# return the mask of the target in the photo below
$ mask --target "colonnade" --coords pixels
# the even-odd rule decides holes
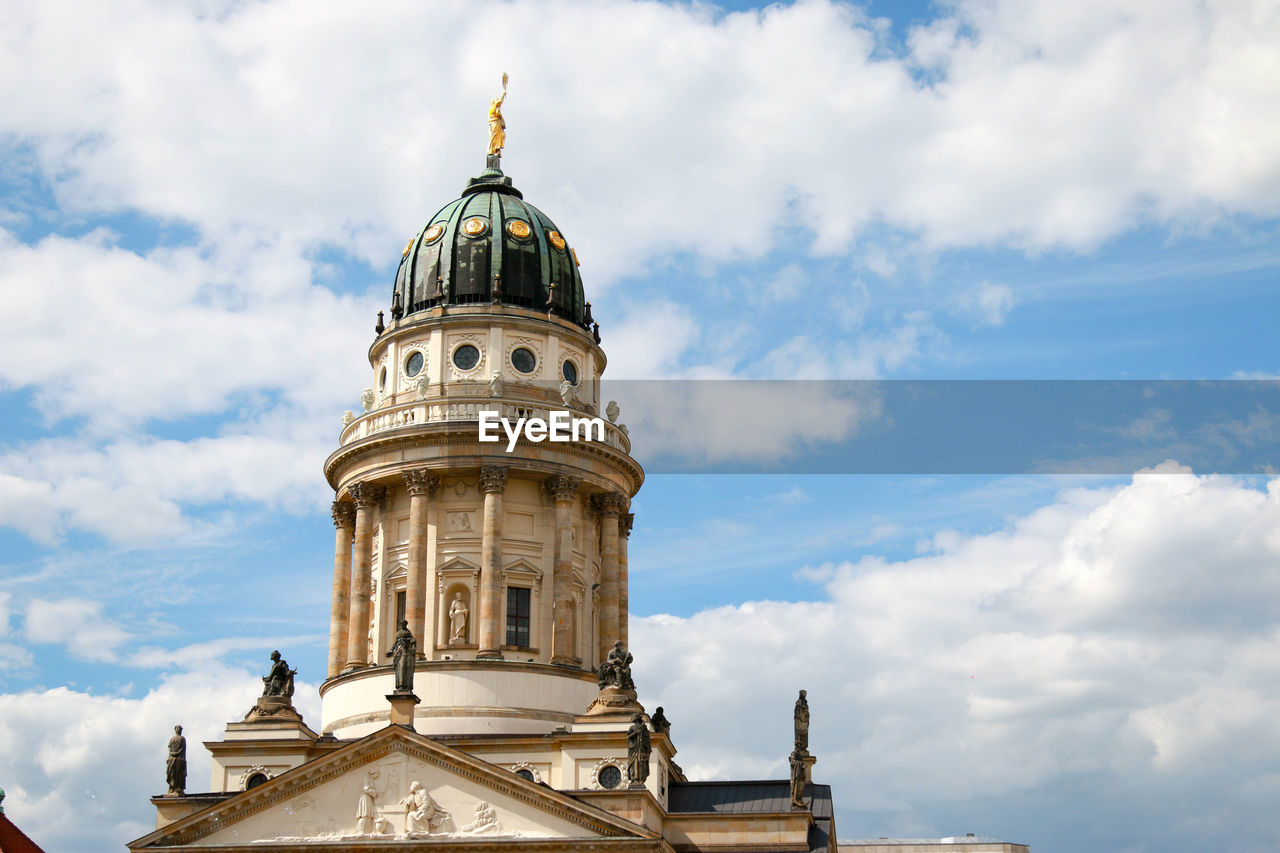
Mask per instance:
[[[334,501],[331,511],[336,532],[328,668],[328,678],[349,670],[378,664],[378,658],[369,659],[368,639],[371,625],[372,539],[375,511],[383,506],[389,491],[381,484],[357,483],[349,487],[350,501]],[[619,493],[592,494],[586,506],[601,522],[598,636],[593,638],[597,660],[603,660],[616,640],[628,644],[627,545],[635,515],[627,512],[628,500]],[[561,475],[543,480],[543,492],[555,504],[554,554],[552,588],[551,664],[581,666],[583,662],[579,654],[579,592],[573,578],[573,506],[583,483],[579,478]],[[480,469],[479,484],[483,497],[481,558],[476,607],[478,611],[477,658],[501,659],[503,582],[502,575],[502,501],[509,473],[505,466],[485,466]],[[437,632],[427,623],[428,520],[432,499],[441,485],[439,476],[427,469],[405,471],[402,476],[410,501],[405,613],[411,631],[418,640],[419,657],[424,657]]]

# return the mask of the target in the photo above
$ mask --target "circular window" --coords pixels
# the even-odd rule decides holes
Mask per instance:
[[[536,781],[533,772],[527,768],[522,768],[515,771],[515,774],[531,782]]]
[[[417,376],[421,371],[424,365],[425,359],[421,352],[415,351],[406,359],[405,368],[406,374],[410,377]]]
[[[267,775],[263,773],[256,773],[249,777],[245,784],[245,789],[248,790],[261,785],[268,781]]]
[[[379,390],[381,391],[385,390],[387,378],[387,370],[384,366],[380,372],[378,384],[379,386]]]
[[[462,228],[463,232],[466,236],[475,238],[484,234],[487,229],[487,223],[482,217],[473,217],[466,220],[463,224]]]
[[[578,374],[576,366],[570,360],[565,360],[562,366],[562,373],[563,379],[576,386],[578,383]]]
[[[469,344],[464,344],[454,350],[452,359],[456,368],[463,371],[468,371],[476,367],[480,359],[480,352],[476,346]]]
[[[536,357],[532,351],[526,348],[521,347],[514,350],[511,354],[511,364],[519,373],[530,374],[536,369],[537,362]]]
[[[621,771],[617,766],[610,764],[603,767],[598,771],[597,779],[601,787],[608,789],[616,788],[621,783],[622,777]]]
[[[424,242],[431,243],[440,238],[444,230],[444,225],[441,223],[436,223],[427,228],[424,234]]]
[[[529,226],[524,220],[514,219],[508,221],[506,227],[508,232],[512,237],[523,240],[529,238],[531,234],[531,230]]]

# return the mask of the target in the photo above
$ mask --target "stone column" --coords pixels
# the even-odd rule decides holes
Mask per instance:
[[[482,544],[479,603],[478,657],[501,658],[501,628],[500,624],[502,584],[501,572],[502,498],[508,478],[507,468],[499,466],[485,466],[480,469],[479,486],[484,496]]]
[[[592,503],[601,520],[601,574],[599,620],[599,634],[597,638],[597,648],[599,659],[603,661],[612,645],[620,639],[618,607],[619,601],[618,566],[619,518],[626,506],[625,499],[618,493],[607,493],[593,496]]]
[[[565,476],[555,476],[543,482],[543,490],[555,501],[555,543],[552,591],[553,623],[551,664],[579,666],[582,662],[577,653],[576,610],[576,598],[572,574],[572,510],[575,497],[581,484],[581,479]]]
[[[371,514],[374,508],[383,500],[386,491],[384,487],[368,483],[356,483],[350,487],[349,491],[356,505],[352,583],[350,601],[349,631],[345,669],[368,666],[368,634],[370,626],[370,595],[372,555],[371,550],[372,526]]]
[[[335,501],[332,505],[332,518],[336,529],[334,567],[331,604],[331,618],[327,677],[331,678],[339,674],[345,661],[349,630],[349,593],[351,584],[352,542],[355,514],[355,507],[349,502]]]
[[[629,643],[628,617],[629,609],[628,552],[629,538],[635,518],[634,513],[623,513],[619,518],[618,579],[618,638],[624,644],[624,648],[630,648]]]
[[[428,470],[420,469],[406,472],[402,474],[410,499],[410,520],[408,562],[406,573],[406,604],[405,617],[411,632],[418,641],[417,656],[424,659],[429,639],[425,617],[427,566],[427,522],[430,497],[439,487],[439,477]]]

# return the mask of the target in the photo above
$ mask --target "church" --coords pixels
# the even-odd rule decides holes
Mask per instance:
[[[275,651],[260,700],[211,743],[212,775],[205,793],[188,792],[181,729],[170,739],[169,792],[153,797],[157,829],[127,845],[133,851],[491,850],[614,853],[773,851],[780,853],[938,849],[1026,853],[1026,846],[958,838],[942,847],[880,840],[837,846],[831,786],[814,783],[805,691],[795,698],[789,779],[691,782],[679,766],[672,727],[661,708],[647,709],[632,678],[628,631],[628,540],[634,521],[629,505],[645,480],[617,406],[599,395],[607,360],[572,245],[549,217],[528,201],[501,168],[504,94],[489,105],[490,143],[485,169],[423,225],[404,248],[387,311],[378,313],[361,413],[348,412],[323,472],[332,488],[335,537],[328,658],[320,721],[302,719],[292,704],[294,670]],[[557,439],[554,427],[567,421],[575,428]],[[485,421],[506,425],[486,437]]]

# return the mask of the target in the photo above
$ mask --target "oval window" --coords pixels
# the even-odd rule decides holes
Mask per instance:
[[[562,373],[563,379],[576,386],[578,383],[578,374],[576,366],[570,360],[565,360],[562,366]]]
[[[533,373],[536,368],[537,362],[536,357],[532,351],[526,348],[521,347],[514,350],[511,355],[511,361],[512,365],[518,372],[526,374]]]
[[[254,788],[263,784],[268,781],[268,777],[262,773],[255,773],[247,779],[245,786],[246,790]]]
[[[425,362],[425,358],[421,352],[415,351],[410,355],[406,361],[405,368],[406,374],[410,377],[416,377],[421,371]]]
[[[463,371],[468,371],[476,367],[480,359],[480,352],[476,346],[469,344],[465,344],[456,348],[453,354],[453,363],[456,368]]]
[[[515,774],[531,782],[536,781],[533,772],[527,768],[522,768],[515,771]]]
[[[601,768],[597,776],[599,783],[603,788],[612,789],[618,787],[622,779],[622,772],[617,766],[609,764]]]
[[[387,378],[387,371],[386,367],[383,367],[380,372],[378,384],[379,386],[379,391],[385,390]]]

